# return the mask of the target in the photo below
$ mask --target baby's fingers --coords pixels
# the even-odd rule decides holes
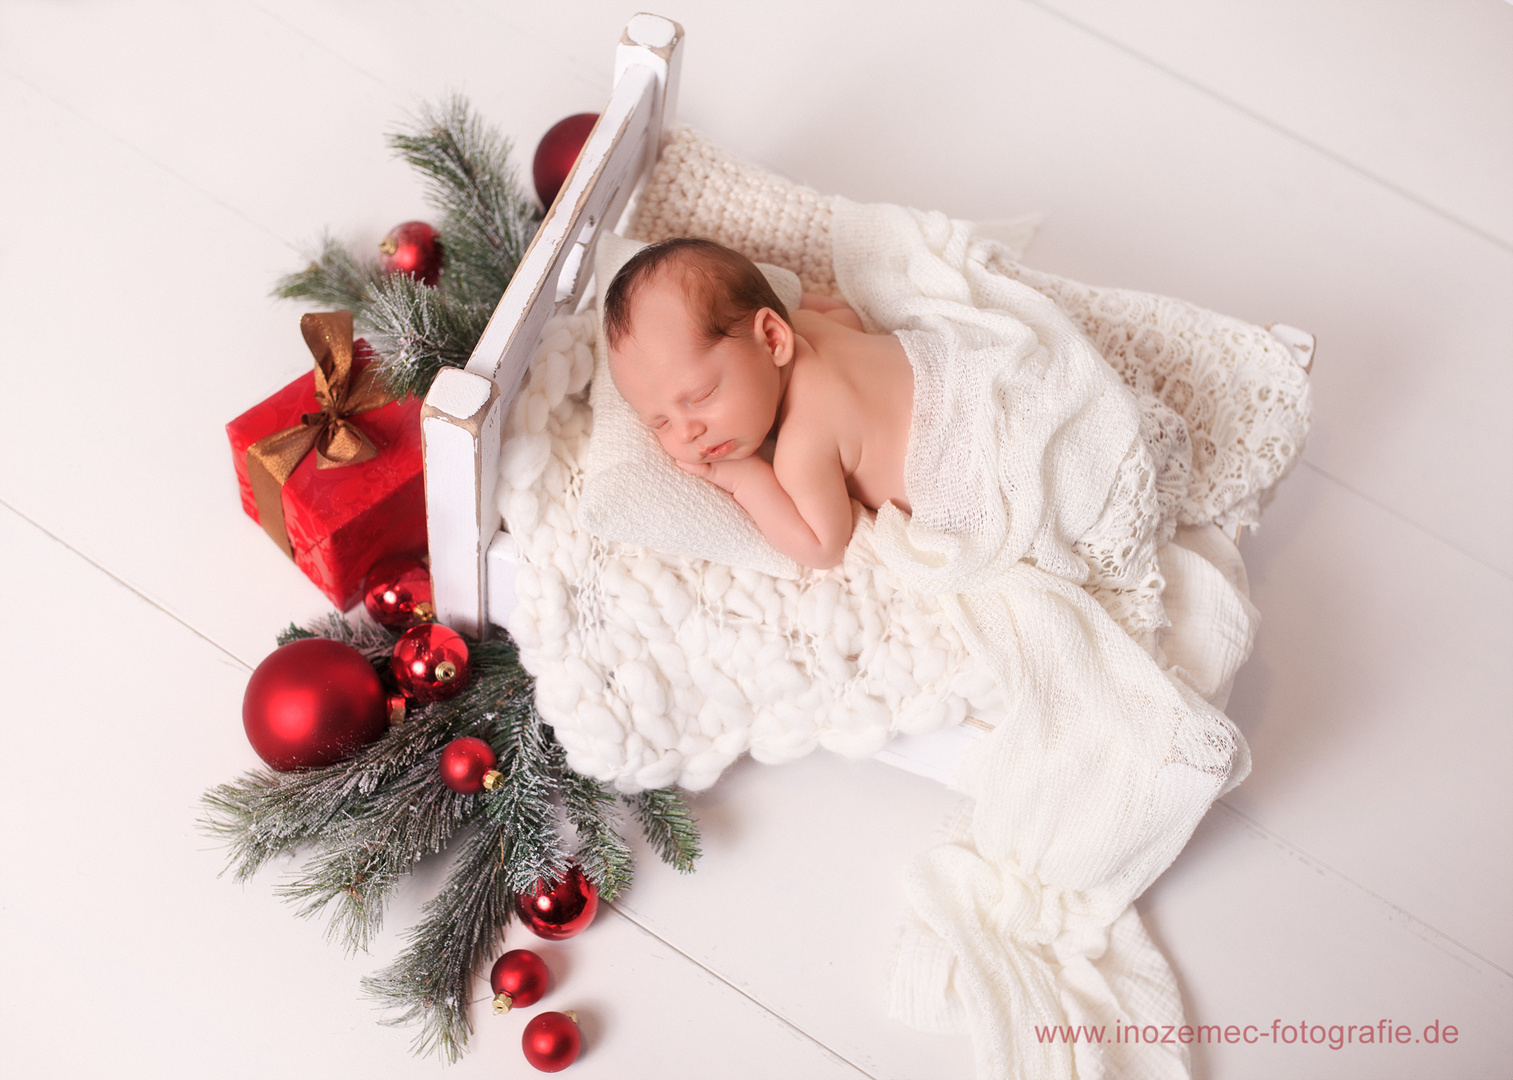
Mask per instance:
[[[699,463],[693,463],[676,460],[674,462],[677,467],[682,470],[689,473],[706,478],[712,473],[713,467],[710,463],[705,462]]]

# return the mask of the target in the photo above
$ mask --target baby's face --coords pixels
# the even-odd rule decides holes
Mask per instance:
[[[677,283],[658,279],[641,290],[632,309],[631,328],[610,355],[611,376],[621,394],[675,460],[693,463],[740,459],[755,453],[772,429],[783,394],[781,364],[773,351],[753,334],[723,339],[707,347],[699,334]]]

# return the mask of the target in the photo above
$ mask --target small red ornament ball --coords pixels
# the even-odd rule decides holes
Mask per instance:
[[[597,887],[589,881],[577,865],[569,867],[562,880],[554,883],[543,880],[538,881],[534,890],[517,895],[517,912],[524,923],[537,936],[550,940],[559,940],[575,936],[590,924],[596,914],[598,903]]]
[[[443,258],[442,245],[436,230],[426,222],[410,221],[395,226],[379,244],[381,269],[387,274],[404,273],[428,286],[435,285],[442,268]]]
[[[529,950],[517,949],[505,953],[495,963],[491,971],[490,981],[495,994],[493,1006],[496,1014],[508,1012],[512,1007],[527,1007],[539,1001],[549,987],[549,971],[540,956]]]
[[[430,573],[423,561],[413,556],[390,556],[376,562],[364,581],[364,606],[370,617],[380,625],[392,630],[401,631],[418,622],[434,618]]]
[[[473,737],[460,737],[451,741],[443,750],[440,759],[440,771],[443,782],[450,789],[460,794],[475,794],[493,786],[501,774],[494,770],[496,754],[486,741]]]
[[[340,760],[382,736],[388,728],[387,694],[371,664],[359,651],[345,644],[322,638],[305,638],[280,647],[261,662],[251,676],[243,700],[243,725],[252,747],[272,769],[283,771],[324,766]]]
[[[584,113],[570,116],[560,121],[547,131],[539,143],[534,156],[532,169],[534,185],[543,207],[550,207],[570,173],[598,118],[598,114]]]
[[[565,1069],[577,1059],[582,1050],[582,1036],[574,1015],[569,1012],[548,1011],[536,1015],[525,1026],[522,1037],[522,1049],[527,1061],[540,1072],[556,1072]]]
[[[421,623],[404,632],[393,648],[391,670],[400,691],[422,703],[448,699],[456,695],[466,684],[470,670],[469,650],[461,635],[447,627],[436,623]]]

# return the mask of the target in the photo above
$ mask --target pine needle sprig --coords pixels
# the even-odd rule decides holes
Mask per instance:
[[[437,781],[435,761],[427,757],[363,807],[361,811],[330,829],[322,839],[322,850],[305,863],[299,876],[277,889],[283,897],[297,904],[296,913],[307,918],[329,909],[327,938],[341,942],[348,952],[366,951],[382,926],[386,904],[394,889],[422,858],[442,851],[457,832],[477,815],[477,799],[455,793]]]
[[[470,984],[476,969],[486,962],[512,916],[514,897],[543,879],[556,880],[566,871],[567,856],[550,803],[550,749],[533,707],[527,702],[485,717],[505,780],[498,791],[480,795],[476,827],[466,840],[442,891],[426,905],[424,918],[411,933],[406,947],[390,968],[364,981],[365,990],[395,1012],[384,1023],[421,1025],[412,1047],[416,1053],[437,1052],[453,1062],[461,1056],[472,1028],[468,1010]]]
[[[416,1054],[437,1052],[452,1063],[462,1056],[472,1029],[468,1006],[474,971],[488,958],[512,914],[513,893],[505,885],[508,871],[503,854],[504,835],[497,825],[485,824],[468,834],[444,887],[423,909],[423,918],[407,935],[408,943],[390,967],[363,980],[364,990],[394,1012],[382,1021],[392,1026],[420,1025],[411,1047]]]
[[[511,710],[500,716],[495,743],[505,780],[487,801],[486,816],[497,825],[506,847],[506,887],[515,893],[530,891],[541,880],[558,880],[566,871],[568,856],[551,799],[555,785],[550,766],[549,751],[543,728],[533,707]]]
[[[423,397],[440,368],[465,366],[493,311],[493,305],[470,304],[456,298],[450,290],[431,288],[403,274],[393,274],[372,287],[362,316],[369,342],[377,354],[379,370],[390,391],[398,397]]]
[[[611,901],[631,887],[634,870],[634,859],[630,847],[620,832],[620,818],[616,796],[595,779],[565,771],[560,790],[568,823],[574,828],[579,842],[575,857],[585,875],[596,884],[601,899]]]
[[[467,717],[450,710],[425,710],[344,761],[325,767],[289,773],[260,769],[209,790],[202,801],[208,814],[201,822],[208,833],[228,844],[228,868],[239,882],[249,880],[268,861],[307,846],[326,846],[329,837],[366,812],[368,801],[382,789],[400,780],[417,767],[434,770],[438,751],[468,724]]]
[[[388,145],[425,178],[428,201],[442,213],[440,231],[446,258],[447,287],[466,305],[486,306],[490,314],[502,295],[534,235],[539,216],[534,204],[520,187],[509,159],[512,145],[473,114],[465,98],[454,94],[437,104],[423,104],[411,125],[388,136]]]
[[[379,625],[365,620],[350,622],[342,615],[333,612],[316,618],[307,628],[291,624],[277,635],[276,642],[280,647],[295,640],[313,637],[320,637],[341,642],[356,649],[372,662],[390,656],[398,635]]]
[[[346,308],[358,313],[366,307],[370,289],[381,281],[384,276],[376,259],[361,259],[328,233],[324,233],[310,257],[309,263],[305,269],[281,277],[276,284],[272,295],[279,298],[311,301],[323,307]]]
[[[683,873],[690,873],[701,853],[697,823],[679,791],[673,787],[640,792],[631,799],[635,814],[647,841],[664,861]]]

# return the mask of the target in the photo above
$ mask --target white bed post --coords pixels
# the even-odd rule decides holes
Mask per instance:
[[[654,137],[646,140],[647,156],[641,163],[640,174],[648,173],[659,151],[662,135],[674,122],[681,68],[683,31],[679,24],[663,17],[646,13],[637,13],[628,23],[616,51],[615,80],[617,85],[627,69],[635,64],[651,68],[657,82],[650,129]]]
[[[488,625],[483,589],[483,555],[487,541],[499,527],[496,486],[503,417],[500,391],[493,381],[464,370],[448,368],[439,372],[425,400],[421,415],[428,539],[433,596],[438,621],[469,636],[484,637]]]
[[[672,117],[681,58],[682,27],[670,20],[644,13],[632,17],[616,50],[615,89],[568,179],[544,219],[465,369],[444,369],[425,398],[422,427],[429,548],[437,620],[467,635],[486,637],[489,625],[489,565],[507,570],[512,549],[506,537],[494,546],[501,520],[495,493],[503,419],[548,318],[557,311],[575,309],[591,274],[593,246],[601,229],[616,224],[637,182],[656,158],[664,123]]]

